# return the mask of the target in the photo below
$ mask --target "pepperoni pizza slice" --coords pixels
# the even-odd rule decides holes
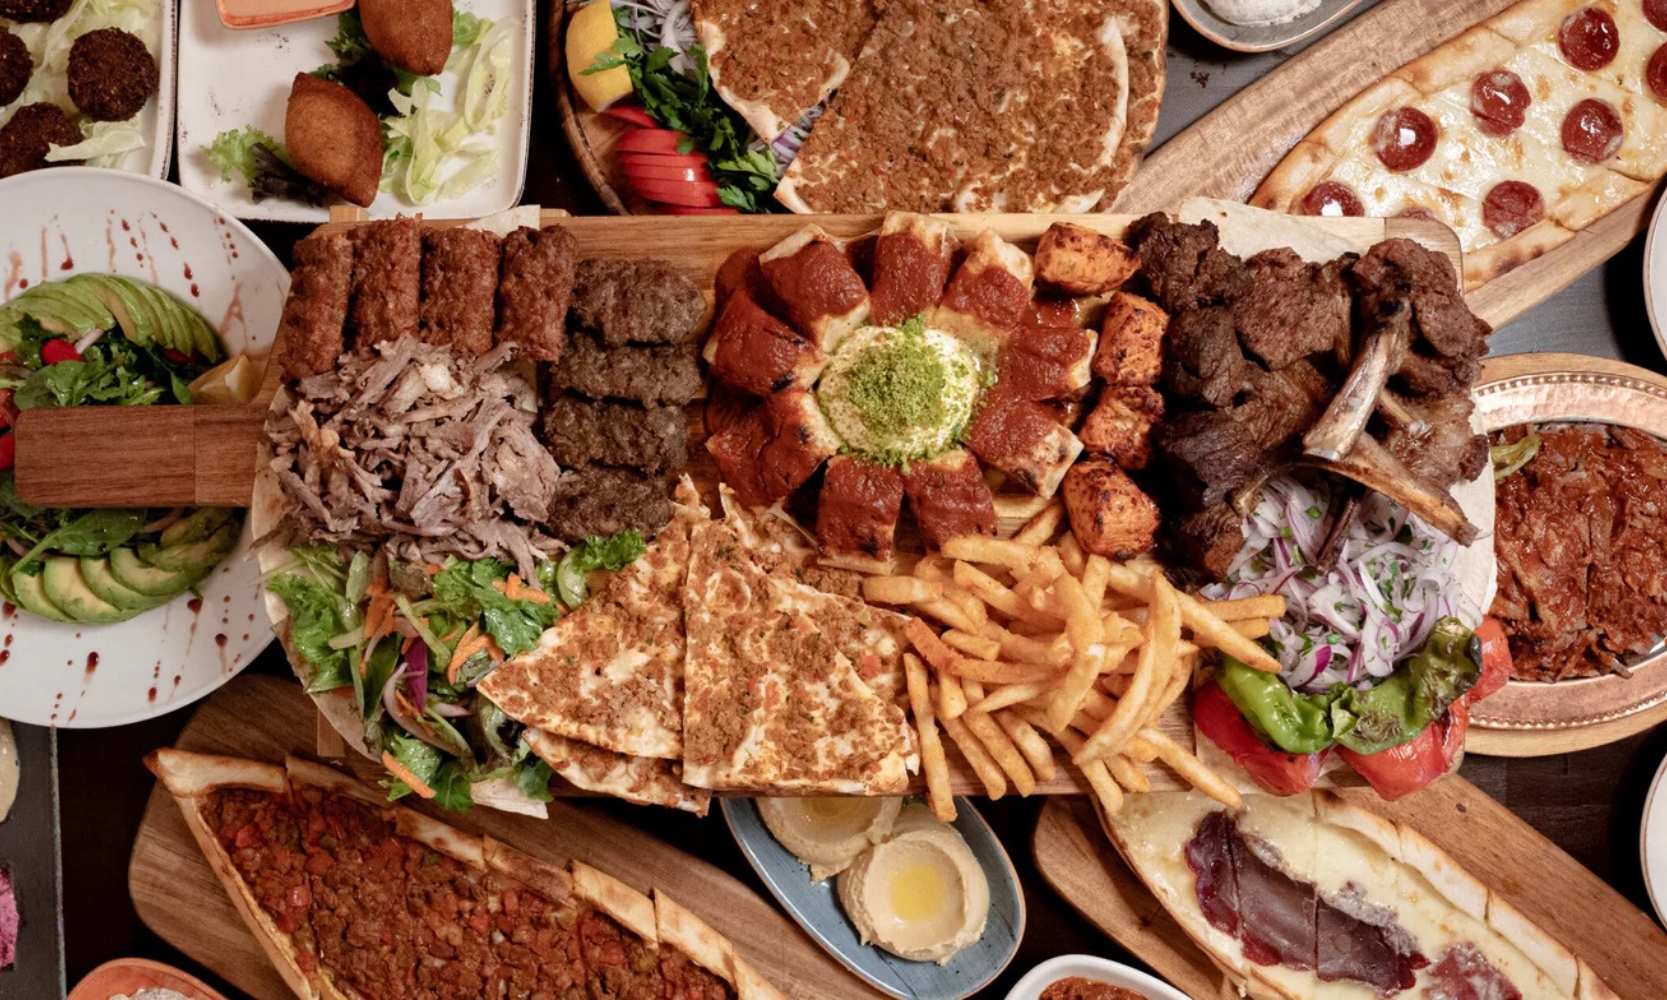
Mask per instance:
[[[1296,146],[1261,186],[1251,203],[1296,214],[1393,216],[1410,215],[1433,217],[1455,229],[1466,252],[1466,287],[1474,288],[1573,239],[1576,234],[1643,193],[1667,172],[1667,0],[1525,0],[1375,83]]]

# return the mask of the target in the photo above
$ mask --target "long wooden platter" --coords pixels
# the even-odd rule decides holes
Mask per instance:
[[[1513,4],[1516,0],[1387,0],[1245,89],[1151,155],[1113,207],[1120,212],[1145,213],[1196,195],[1236,201],[1247,201],[1261,182],[1298,141],[1349,100],[1393,70]],[[1653,196],[1641,196],[1548,254],[1473,292],[1468,298],[1474,311],[1497,327],[1537,305],[1624,248],[1646,226]]]
[[[472,833],[488,834],[529,853],[561,865],[578,858],[644,891],[657,886],[686,904],[735,943],[741,954],[785,994],[798,1000],[857,1000],[877,995],[821,950],[785,916],[735,878],[636,829],[584,808],[553,802],[548,821],[477,808],[466,814],[435,813],[447,822]],[[142,921],[164,939],[256,1000],[290,1000],[292,995],[243,924],[165,790],[156,787],[143,817],[130,861],[129,890]],[[315,709],[296,684],[271,677],[247,676],[236,679],[204,703],[179,737],[179,748],[280,762],[286,754],[312,755]]]
[[[1355,804],[1413,826],[1588,963],[1619,996],[1634,1000],[1667,996],[1667,936],[1657,924],[1591,872],[1471,783],[1455,775],[1399,802],[1386,803],[1364,788],[1341,792]],[[1236,996],[1214,964],[1198,949],[1114,852],[1087,800],[1051,800],[1043,810],[1032,841],[1038,872],[1082,915],[1196,1000]]]

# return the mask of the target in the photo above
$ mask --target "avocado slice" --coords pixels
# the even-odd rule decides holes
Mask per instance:
[[[44,574],[32,576],[20,571],[14,571],[11,575],[11,587],[18,599],[19,606],[40,617],[57,622],[71,622],[70,618],[49,599],[44,588]]]
[[[49,332],[76,339],[95,330],[109,329],[115,322],[114,316],[98,302],[91,307],[84,303],[81,296],[64,294],[60,285],[42,285],[30,290],[13,301],[22,313],[31,317]]]
[[[191,574],[199,574],[208,571],[224,557],[234,547],[239,531],[239,526],[228,524],[218,529],[213,535],[201,541],[170,547],[163,547],[153,543],[142,543],[138,549],[139,558],[146,563],[159,569],[179,571]]]
[[[170,548],[201,541],[211,536],[232,519],[233,511],[228,508],[199,508],[176,521],[163,530],[159,540],[160,548]]]
[[[160,569],[142,562],[134,548],[120,547],[111,551],[108,557],[113,577],[124,587],[144,595],[169,599],[185,591],[196,581],[199,575],[191,572]]]
[[[211,363],[218,363],[226,358],[226,353],[222,346],[218,333],[210,322],[196,310],[185,307],[194,323],[196,337],[197,353],[206,358]]]
[[[81,572],[79,558],[64,556],[45,559],[45,569],[41,575],[46,595],[51,602],[74,621],[92,624],[114,623],[132,617],[134,613],[106,602],[91,590]]]
[[[67,283],[84,287],[110,310],[125,336],[134,343],[142,345],[156,342],[158,322],[145,297],[137,292],[130,282],[115,276],[96,274],[84,274],[70,278]]]
[[[20,602],[11,584],[11,576],[15,560],[7,558],[0,560],[0,598],[15,606],[20,606]]]
[[[147,297],[159,319],[161,331],[158,342],[162,347],[168,347],[189,355],[196,351],[195,333],[192,324],[175,300],[160,288],[148,285],[138,285],[139,290]]]
[[[142,612],[169,602],[170,596],[142,594],[120,583],[114,576],[107,557],[82,557],[80,561],[81,574],[89,588],[100,598],[110,604],[131,612]]]

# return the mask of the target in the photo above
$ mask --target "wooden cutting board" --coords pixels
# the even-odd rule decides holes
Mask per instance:
[[[1651,919],[1604,882],[1471,783],[1455,775],[1397,803],[1385,803],[1367,788],[1340,792],[1352,802],[1417,829],[1593,967],[1606,984],[1627,1000],[1652,1000],[1667,995],[1667,934]],[[1038,872],[1083,916],[1196,1000],[1236,996],[1211,960],[1192,942],[1114,851],[1087,799],[1054,799],[1044,807],[1032,842]]]
[[[734,942],[739,952],[780,990],[796,1000],[855,1000],[878,996],[817,947],[794,923],[735,878],[641,831],[578,806],[552,802],[548,821],[477,808],[466,814],[433,813],[465,831],[492,836],[543,859],[562,864],[578,858],[644,891],[657,886],[689,907]],[[129,861],[129,889],[140,918],[158,935],[256,1000],[288,1000],[293,996],[266,959],[201,854],[171,797],[159,786],[153,791]],[[237,678],[202,704],[177,741],[180,749],[242,756],[277,763],[287,754],[312,755],[316,710],[295,683],[270,677],[249,675]]]
[[[1510,6],[1516,0],[1390,0],[1355,19],[1238,94],[1152,154],[1113,208],[1120,212],[1146,213],[1197,195],[1244,202],[1301,138],[1359,93],[1404,64]],[[1469,294],[1472,310],[1497,327],[1539,304],[1624,248],[1647,225],[1653,194],[1633,200],[1554,251]]]
[[[248,408],[155,406],[140,408],[84,407],[25,411],[17,425],[16,485],[22,499],[42,507],[162,507],[186,505],[248,506],[253,490],[256,448],[265,411],[278,386],[278,371],[271,365],[254,406]],[[765,249],[812,223],[797,216],[704,217],[574,217],[547,209],[541,219],[542,225],[561,224],[577,238],[581,258],[639,259],[649,255],[669,260],[711,295],[714,275],[731,253],[744,248]],[[1440,224],[1420,220],[1308,219],[1296,224],[1296,230],[1335,235],[1366,246],[1389,236],[1409,237],[1459,260],[1457,236]],[[987,229],[1029,250],[1056,217],[1037,214],[946,215],[957,237],[970,238]],[[705,436],[700,406],[691,406],[691,473],[704,491],[715,494],[717,468],[700,444]],[[813,223],[840,237],[852,238],[876,232],[884,217],[873,215],[818,216]],[[1099,231],[1120,236],[1134,217],[1096,214],[1076,220]],[[322,231],[339,233],[360,223],[335,215]],[[424,220],[431,229],[459,226],[467,220]]]

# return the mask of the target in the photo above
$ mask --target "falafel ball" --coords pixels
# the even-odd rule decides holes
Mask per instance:
[[[33,60],[26,44],[16,35],[0,26],[0,108],[17,100],[27,85],[33,73]]]
[[[384,146],[380,122],[367,103],[347,87],[303,73],[296,74],[286,108],[284,139],[296,169],[309,179],[359,206],[369,206],[377,196],[382,174]]]
[[[134,118],[157,91],[159,80],[159,69],[156,61],[139,38],[118,28],[106,28],[87,33],[77,38],[72,45],[68,66],[68,81],[70,96],[79,110],[95,121],[119,122]]]
[[[48,164],[45,158],[53,146],[72,146],[84,141],[81,131],[62,108],[46,101],[20,107],[0,131],[0,177],[7,177],[52,165],[64,166],[75,165],[71,162]]]
[[[358,7],[366,37],[379,55],[391,66],[422,76],[433,76],[443,71],[453,48],[453,8],[451,0],[360,0]]]
[[[30,23],[40,23],[56,21],[67,13],[74,0],[0,0],[0,16],[17,22]]]

